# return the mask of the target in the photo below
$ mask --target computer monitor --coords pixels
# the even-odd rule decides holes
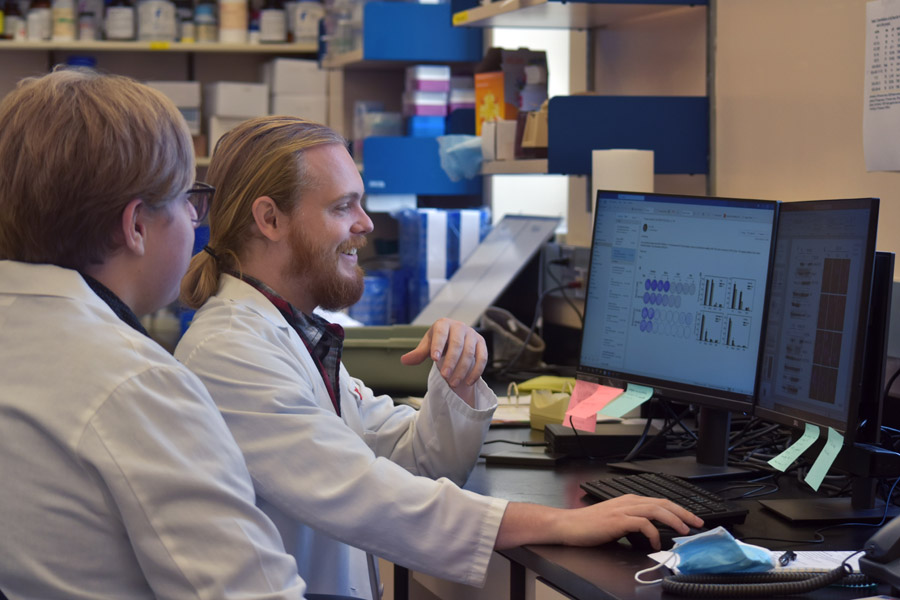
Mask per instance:
[[[863,444],[878,445],[886,350],[886,338],[894,258],[892,254],[875,252],[879,202],[876,198],[785,203],[781,208],[774,259],[768,319],[764,336],[758,401],[753,414],[763,419],[802,430],[808,422],[823,429],[831,427],[843,435],[845,443],[838,463],[854,476],[853,497],[814,502],[785,500],[764,502],[767,507],[795,520],[881,516],[883,508],[866,515],[863,511],[874,506],[874,462],[885,462],[862,456]]]
[[[585,305],[585,318],[577,377],[591,381],[609,380],[618,385],[633,383],[652,387],[656,396],[692,403],[701,408],[697,456],[612,464],[621,468],[669,473],[688,478],[728,475],[742,470],[727,466],[727,446],[731,411],[750,411],[754,400],[778,203],[773,201],[598,191]]]

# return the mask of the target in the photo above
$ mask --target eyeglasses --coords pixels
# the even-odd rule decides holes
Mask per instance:
[[[193,186],[186,192],[188,200],[194,208],[196,215],[192,220],[198,224],[204,220],[208,214],[215,190],[214,186],[201,182],[195,182]]]

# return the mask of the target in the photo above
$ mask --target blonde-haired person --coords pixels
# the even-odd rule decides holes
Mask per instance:
[[[137,317],[173,302],[190,257],[195,225],[208,205],[210,190],[192,187],[194,164],[191,139],[181,114],[165,96],[132,80],[83,70],[60,70],[23,81],[0,103],[0,476],[0,589],[11,599],[232,598],[301,599],[305,588],[271,521],[256,507],[254,490],[242,456],[203,384],[146,335]]]
[[[199,308],[175,355],[204,381],[244,453],[262,506],[277,524],[287,549],[294,553],[310,591],[370,597],[365,551],[411,568],[472,585],[482,585],[493,549],[532,543],[600,544],[639,529],[658,546],[658,535],[651,518],[684,533],[703,521],[668,501],[630,496],[574,511],[514,503],[461,490],[477,458],[497,400],[480,377],[487,359],[484,340],[465,324],[442,319],[432,326],[417,348],[400,359],[406,365],[434,360],[422,409],[417,412],[377,395],[348,373],[340,361],[342,329],[312,314],[317,307],[334,310],[354,303],[362,294],[363,282],[356,255],[373,225],[362,207],[363,183],[342,139],[323,126],[292,117],[264,117],[241,124],[219,140],[208,174],[218,193],[210,215],[210,245],[194,258],[182,288],[182,297]]]

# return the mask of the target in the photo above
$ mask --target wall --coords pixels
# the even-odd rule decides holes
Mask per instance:
[[[865,0],[714,0],[714,168],[710,192],[716,195],[791,200],[843,197],[876,196],[881,198],[878,250],[900,252],[900,173],[867,173],[864,164],[862,123],[864,94],[865,42]]]

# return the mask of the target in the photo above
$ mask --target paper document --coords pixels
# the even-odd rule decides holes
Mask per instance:
[[[867,171],[900,171],[900,142],[896,133],[900,128],[900,33],[900,0],[872,0],[866,4],[866,53],[863,127],[864,131],[864,151]]]

